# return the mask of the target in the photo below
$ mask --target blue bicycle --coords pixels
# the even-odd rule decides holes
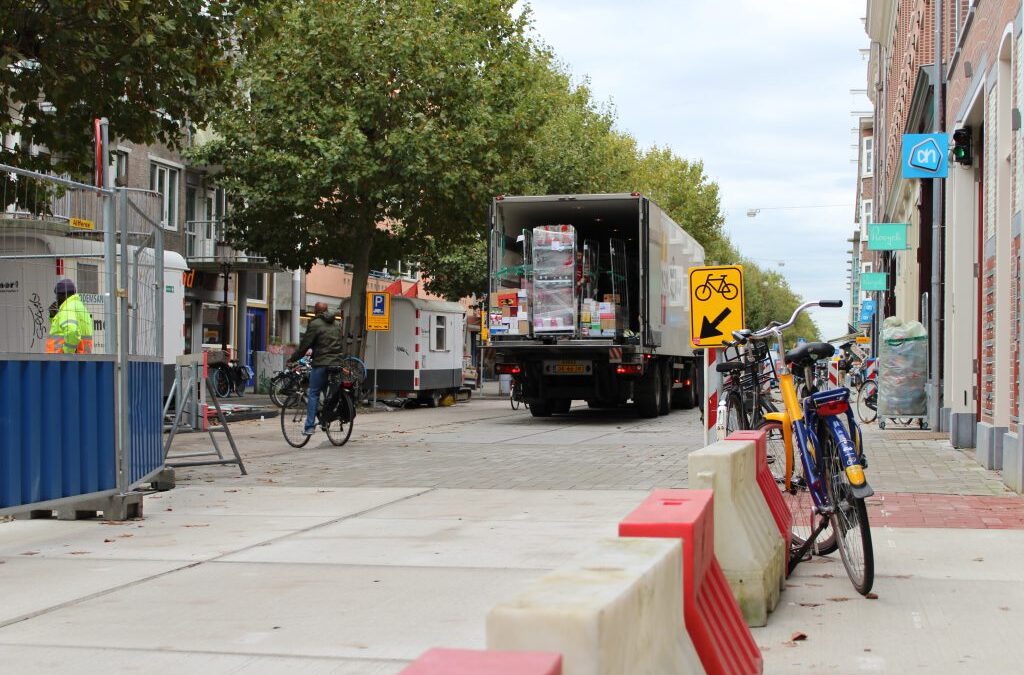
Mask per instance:
[[[769,464],[793,514],[793,549],[790,554],[789,567],[791,571],[812,549],[823,532],[831,528],[827,543],[816,550],[823,554],[833,547],[837,548],[849,577],[859,593],[867,595],[873,584],[874,570],[873,549],[865,499],[874,494],[863,473],[867,463],[863,450],[863,439],[850,405],[848,388],[843,387],[819,392],[814,390],[811,376],[815,362],[834,356],[835,348],[828,343],[805,343],[785,353],[779,376],[779,385],[784,405],[783,411],[765,414],[764,428],[769,431]],[[749,336],[751,340],[775,340],[783,354],[783,331],[793,325],[800,313],[811,307],[842,307],[842,301],[820,301],[801,304],[787,323],[774,322]],[[794,370],[804,373],[805,391],[800,396],[794,384]],[[799,450],[800,466],[794,463],[794,446]]]

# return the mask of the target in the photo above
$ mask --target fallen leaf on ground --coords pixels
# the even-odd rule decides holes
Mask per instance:
[[[1009,611],[1010,609],[1009,607],[1003,606],[998,608],[1002,611]]]
[[[817,607],[821,605],[821,603],[807,602],[802,602],[798,604],[803,607],[811,607],[809,608]]]
[[[826,598],[830,601],[837,602],[841,602],[848,601],[850,598],[843,596],[838,596],[834,597]]]
[[[19,554],[22,555],[30,556],[39,554],[39,551],[29,551]]]
[[[198,527],[207,527],[209,526],[208,522],[203,524],[186,524],[183,526],[189,528]]]
[[[73,551],[69,553],[72,555],[83,555],[88,554],[91,552],[87,551]]]
[[[116,536],[118,536],[118,538],[130,538],[134,536],[132,533],[124,533]]]
[[[870,592],[863,596],[867,599],[873,600],[878,599],[879,596],[875,593],[874,592]]]
[[[103,540],[104,543],[112,543],[116,541],[113,539],[108,538]]]
[[[240,491],[241,490],[235,489],[226,489],[225,492],[232,493],[236,493]]]
[[[833,578],[833,574],[829,573],[821,573],[823,574],[812,575],[819,578]]]
[[[984,558],[980,557],[976,557],[976,558],[971,559],[976,562],[980,562],[984,561]]]
[[[792,642],[802,641],[807,639],[807,636],[804,632],[797,631],[792,634],[790,638]]]

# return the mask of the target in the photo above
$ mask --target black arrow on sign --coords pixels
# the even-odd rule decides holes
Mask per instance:
[[[707,317],[702,317],[702,324],[699,337],[703,339],[724,335],[718,328],[722,321],[730,315],[732,310],[728,307],[722,310],[714,320],[709,322]]]

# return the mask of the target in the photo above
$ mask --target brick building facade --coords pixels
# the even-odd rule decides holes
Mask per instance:
[[[890,291],[884,294],[885,315],[919,319],[920,294],[930,290],[931,265],[932,183],[941,183],[942,195],[942,265],[942,339],[933,341],[941,350],[942,425],[956,447],[975,447],[979,462],[990,468],[1003,468],[1005,482],[1019,491],[1024,489],[1024,461],[1019,426],[1020,396],[1021,275],[1020,240],[1024,186],[1024,139],[1022,135],[1020,95],[1024,87],[1024,54],[1020,0],[868,0],[866,29],[872,41],[868,80],[875,108],[875,133],[879,138],[874,195],[875,220],[907,223],[912,250],[883,254],[877,263],[890,273]],[[952,162],[946,181],[903,179],[900,175],[901,135],[932,131],[935,90],[941,95],[941,127],[948,135],[961,128],[971,132],[972,151],[968,162]],[[936,88],[932,69],[936,2],[941,2],[943,78]]]

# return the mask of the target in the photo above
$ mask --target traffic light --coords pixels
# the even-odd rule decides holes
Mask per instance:
[[[972,136],[970,127],[962,127],[954,131],[952,137],[952,156],[954,161],[962,165],[968,166],[972,164]]]

